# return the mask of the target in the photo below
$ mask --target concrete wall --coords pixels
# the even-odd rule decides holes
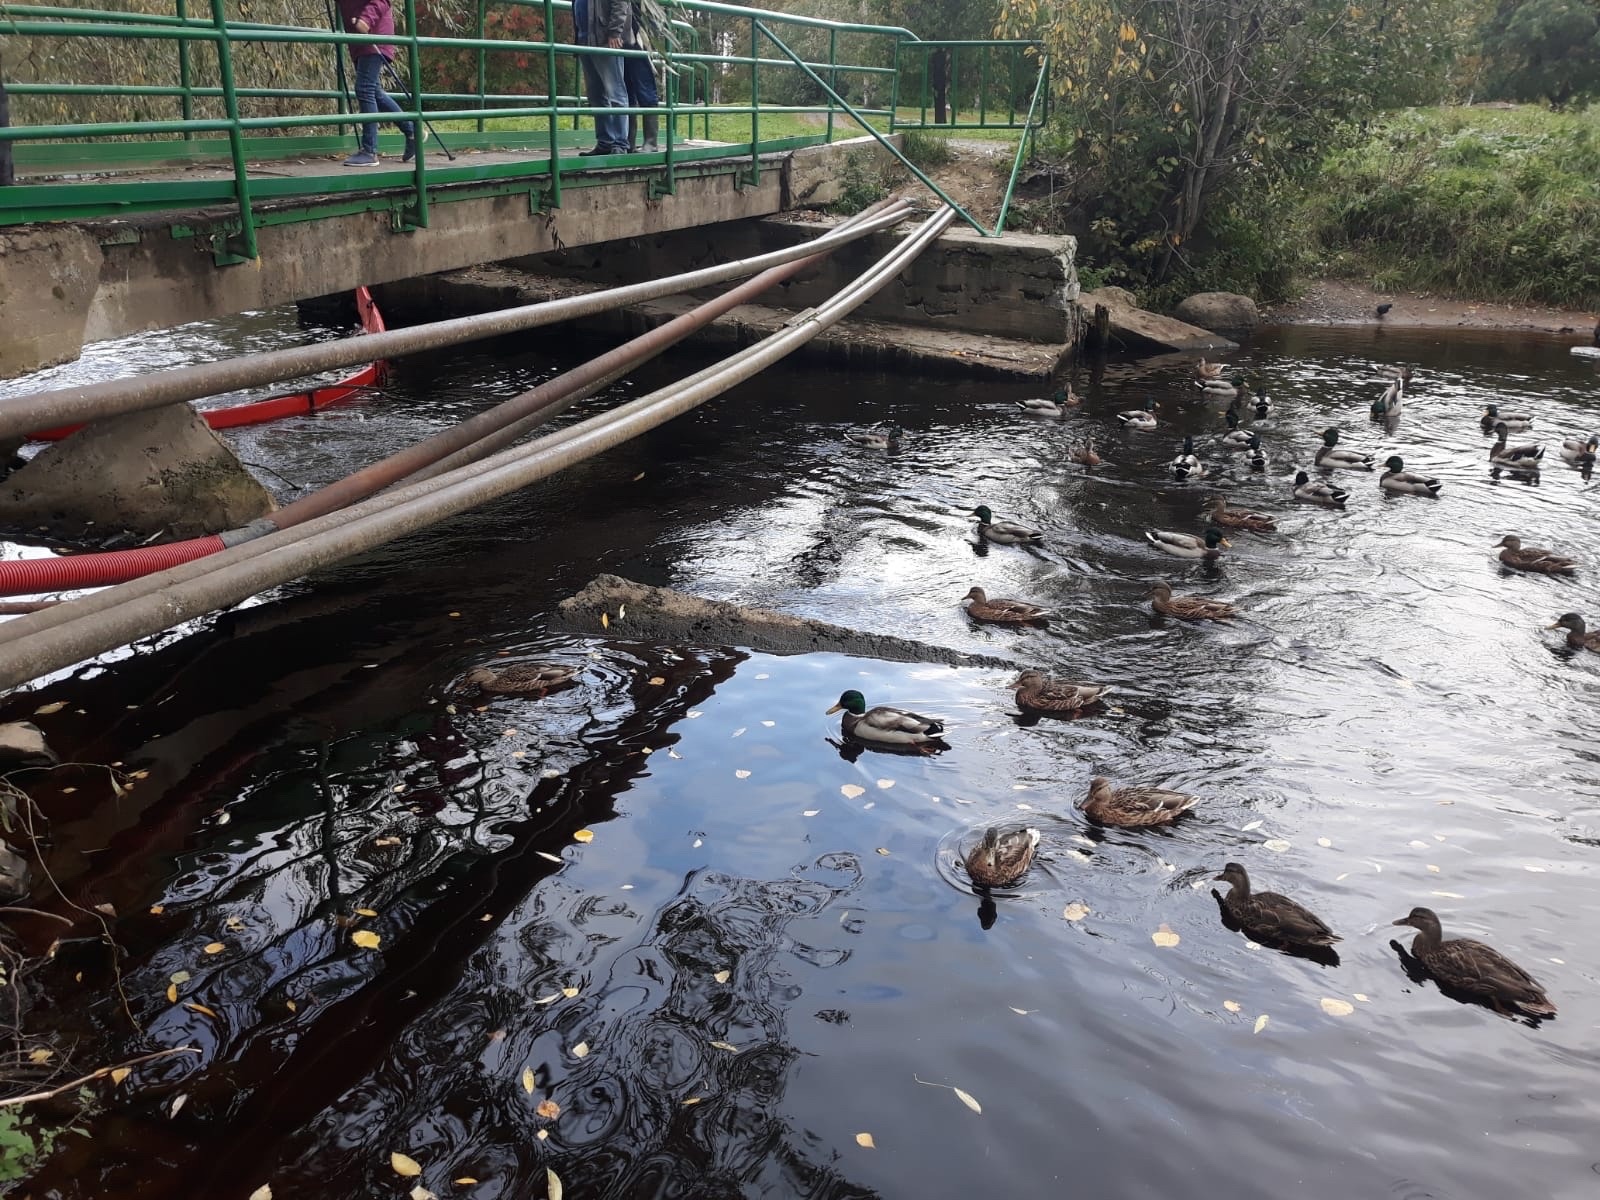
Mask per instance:
[[[1074,265],[1075,241],[1072,237],[1010,234],[996,240],[964,228],[947,233],[858,312],[863,319],[926,327],[955,333],[1061,345],[1077,342],[1079,288]],[[611,285],[658,277],[737,258],[753,256],[817,236],[819,228],[815,219],[776,218],[701,226],[690,230],[582,247],[507,263],[530,272]],[[797,310],[819,304],[885,254],[914,224],[910,222],[896,231],[870,237],[839,250],[766,297],[763,302]]]
[[[679,169],[676,194],[652,200],[647,187],[660,171],[642,168],[609,172],[603,185],[565,188],[560,210],[531,216],[528,193],[435,202],[430,208],[430,228],[406,232],[393,230],[388,212],[367,212],[261,227],[258,232],[259,258],[252,263],[217,267],[208,236],[176,238],[171,228],[176,221],[205,232],[226,224],[227,211],[160,215],[0,229],[0,379],[77,357],[83,343],[345,291],[361,284],[382,283],[574,246],[656,235],[693,226],[777,213],[798,203],[826,203],[835,197],[844,156],[862,151],[857,142],[841,142],[765,158],[759,186],[746,186],[735,172],[749,163],[690,164]],[[439,189],[445,195],[475,186],[462,184]]]

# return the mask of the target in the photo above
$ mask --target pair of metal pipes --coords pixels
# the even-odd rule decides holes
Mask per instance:
[[[825,304],[800,314],[765,340],[687,378],[562,431],[396,489],[346,508],[229,548],[207,559],[0,624],[0,686],[12,686],[248,598],[263,590],[449,518],[535,482],[669,421],[759,373],[855,310],[912,261],[949,225],[955,214],[946,207]]]

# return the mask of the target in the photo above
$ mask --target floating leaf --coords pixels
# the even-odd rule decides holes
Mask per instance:
[[[547,1200],[562,1200],[563,1194],[563,1187],[560,1179],[553,1169],[546,1167]]]
[[[552,1003],[561,998],[561,993],[558,992],[545,997],[536,999],[534,1004],[541,1005]]]
[[[272,1191],[270,1185],[264,1184],[250,1194],[248,1200],[272,1200]]]
[[[813,817],[819,814],[821,810],[815,809],[804,810],[802,815],[806,817]]]
[[[536,851],[536,855],[553,863],[564,864],[564,860],[560,857],[544,851]]]
[[[171,1003],[176,1003],[178,996],[177,984],[170,984],[166,992],[167,1000]]]
[[[586,1042],[581,1042],[572,1047],[571,1052],[575,1058],[581,1059],[585,1058],[590,1052],[590,1048]]]
[[[735,774],[736,778],[741,779],[747,779],[752,775],[751,771],[744,769],[736,769]]]
[[[297,1011],[297,1003],[292,999],[285,999],[285,1005],[289,1012],[293,1013]]]
[[[573,834],[574,840],[581,843],[588,843],[593,841],[595,835],[590,829],[580,829]]]
[[[163,905],[158,904],[150,906],[148,911],[153,915],[159,915],[163,914],[165,910]]]
[[[1465,899],[1464,895],[1456,892],[1444,890],[1435,890],[1430,893],[1436,897],[1454,899]]]
[[[738,727],[730,736],[734,738],[737,738],[743,735],[746,731],[746,727]]]
[[[409,1196],[409,1200],[437,1200],[436,1195],[421,1185],[419,1184],[410,1191]]]
[[[1260,827],[1264,822],[1260,819],[1256,819],[1248,823],[1242,827],[1242,832],[1250,832]]]
[[[455,1179],[452,1181],[455,1185],[464,1187],[476,1185],[479,1181],[476,1177],[464,1176]]]
[[[1546,873],[1546,868],[1542,866],[1531,864],[1524,864],[1524,869],[1530,872],[1537,873]]]
[[[610,621],[609,614],[602,612],[601,617],[602,628],[609,629]]]
[[[1280,853],[1287,851],[1291,848],[1291,843],[1282,839],[1269,839],[1263,842],[1263,846],[1269,850]]]
[[[877,788],[887,790],[896,785],[893,779],[882,778],[875,781]]]
[[[1087,905],[1080,902],[1073,902],[1064,907],[1062,914],[1063,918],[1073,922],[1080,921],[1091,914],[1091,910]]]
[[[697,719],[705,714],[700,710],[693,710],[686,714],[689,719]]]
[[[1231,1000],[1225,1000],[1223,1003],[1224,1008],[1231,1013],[1237,1013],[1241,1011],[1241,1006],[1238,1002]]]
[[[175,972],[169,977],[171,983],[178,985],[188,982],[192,977],[190,973],[186,970],[180,970]]]
[[[401,1152],[391,1152],[390,1161],[391,1168],[400,1176],[409,1178],[420,1176],[423,1168],[416,1160]]]
[[[369,908],[358,908],[354,910],[357,915],[370,918],[375,918],[379,915],[378,912]]]
[[[1151,935],[1152,940],[1157,947],[1169,948],[1177,946],[1181,939],[1179,935],[1171,930],[1169,926],[1163,923],[1159,927],[1157,931]]]
[[[130,1068],[124,1067],[117,1067],[110,1073],[110,1077],[114,1085],[119,1085],[125,1081],[131,1073]]]
[[[858,1145],[864,1148],[875,1149],[875,1142],[871,1133],[867,1132],[861,1132],[855,1135],[855,1140]]]
[[[1352,993],[1353,997],[1358,1001],[1364,1003],[1369,1002],[1369,999],[1367,995],[1360,993]]]
[[[175,1118],[187,1102],[188,1098],[187,1093],[183,1093],[174,1098],[169,1108],[169,1118]]]
[[[1323,1011],[1332,1016],[1348,1016],[1354,1012],[1354,1005],[1342,999],[1324,997],[1319,1002]]]
[[[58,701],[41,706],[33,711],[33,715],[51,715],[62,710],[66,707],[66,701]]]
[[[188,1002],[183,1006],[210,1018],[216,1019],[217,1015],[215,1011],[207,1006],[196,1002]]]
[[[727,984],[730,978],[730,971],[723,970],[715,973],[713,977],[716,982],[720,984]]]
[[[1332,844],[1331,840],[1325,837],[1317,837],[1317,846],[1324,848],[1331,848]]]
[[[702,1102],[702,1097],[692,1096],[685,1099],[681,1102],[682,1106],[691,1106],[696,1105]]]
[[[536,1131],[535,1135],[537,1139],[543,1141],[548,1139],[548,1130],[541,1128]]]
[[[531,1067],[525,1067],[521,1077],[521,1082],[525,1092],[530,1094],[536,1089],[536,1077]]]
[[[212,942],[203,947],[203,952],[208,955],[214,955],[223,952],[226,948],[225,944],[221,942]]]
[[[1011,1010],[1018,1015],[1028,1015],[1035,1010],[1028,1010],[1011,1006]]]
[[[1407,844],[1412,848],[1419,848],[1417,849],[1427,848],[1427,843],[1419,839],[1413,839]]]
[[[887,848],[881,847],[876,848],[876,853],[881,856],[889,856],[891,852]]]
[[[847,798],[854,799],[864,794],[865,790],[863,787],[853,784],[846,784],[841,786],[840,791]]]
[[[764,720],[760,723],[765,727],[770,728],[775,727],[776,722],[771,720]]]
[[[547,1098],[540,1102],[536,1109],[537,1115],[543,1119],[554,1120],[558,1118],[561,1112],[561,1106],[552,1099]]]
[[[1440,873],[1440,867],[1433,864],[1427,864],[1426,868],[1429,873]]]
[[[575,998],[579,993],[579,988],[570,986],[562,988],[562,995],[567,998]]]
[[[34,1064],[43,1064],[48,1062],[54,1055],[54,1051],[47,1048],[39,1048],[30,1052],[29,1057],[30,1062]]]
[[[359,930],[352,934],[352,941],[356,946],[367,949],[376,949],[380,945],[381,939],[379,934],[370,930]]]
[[[653,676],[648,681],[649,684],[653,686],[660,686],[666,684],[666,679],[661,676]]]
[[[976,1113],[982,1114],[982,1109],[980,1104],[973,1096],[962,1089],[957,1087],[952,1089],[959,1100],[970,1109]]]
[[[1266,1028],[1270,1019],[1267,1014],[1262,1014],[1257,1017],[1253,1027],[1253,1033],[1258,1034]]]

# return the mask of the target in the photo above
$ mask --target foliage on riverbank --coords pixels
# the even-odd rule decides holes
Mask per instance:
[[[1380,289],[1432,290],[1479,298],[1586,307],[1600,302],[1600,107],[1559,114],[1535,107],[1426,109],[1396,113],[1379,122],[1361,142],[1331,156],[1307,188],[1293,223],[1310,234],[1311,270],[1322,274],[1362,278]]]

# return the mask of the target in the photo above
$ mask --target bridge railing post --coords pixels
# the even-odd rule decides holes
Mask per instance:
[[[217,34],[216,43],[220,78],[227,120],[230,149],[234,172],[235,197],[240,211],[241,236],[243,259],[249,262],[259,257],[250,194],[248,168],[243,145],[243,134],[232,66],[230,42],[224,0],[211,0],[213,24]]]
[[[407,23],[408,70],[411,94],[413,134],[417,151],[413,160],[415,197],[412,219],[416,228],[426,228],[429,223],[428,198],[426,187],[424,105],[420,58],[420,49],[415,0],[405,0],[405,16]]]
[[[549,201],[551,206],[559,208],[561,203],[561,169],[558,133],[558,103],[556,95],[556,66],[557,62],[555,44],[554,8],[552,0],[544,0],[544,28],[546,48],[547,76],[547,93],[546,97],[548,130],[549,172],[550,184]],[[580,91],[577,95],[584,96],[585,92]]]

